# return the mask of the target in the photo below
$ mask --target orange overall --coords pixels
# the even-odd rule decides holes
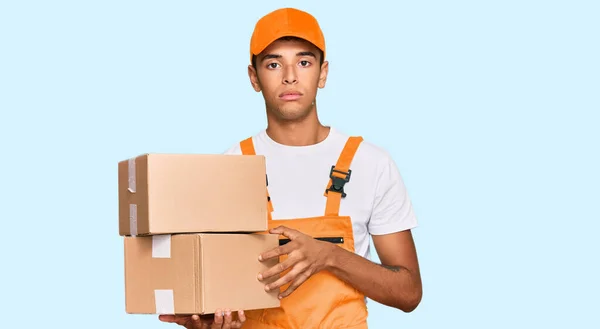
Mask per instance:
[[[270,309],[245,311],[247,320],[241,328],[245,329],[320,329],[339,329],[343,328],[354,329],[367,329],[367,311],[364,295],[325,270],[315,274],[298,287],[292,294],[281,301],[281,307]],[[273,209],[270,197],[267,190],[267,199],[269,211],[269,229],[282,225],[297,230],[314,238],[321,239],[334,243],[350,252],[354,252],[354,239],[351,221],[350,217],[339,215],[341,198],[345,196],[343,185],[348,182],[351,174],[350,165],[357,149],[363,139],[359,137],[350,137],[347,142],[335,165],[331,167],[329,182],[324,186],[325,196],[327,200],[324,216],[283,220],[273,220],[270,213]],[[251,137],[240,143],[243,155],[256,155]],[[290,284],[286,284],[279,290],[284,291]],[[280,261],[284,260],[287,256],[281,256]]]

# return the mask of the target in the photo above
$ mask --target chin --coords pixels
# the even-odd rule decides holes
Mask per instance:
[[[297,121],[303,119],[309,115],[310,111],[308,110],[278,110],[277,112],[277,116],[281,119],[288,121]]]

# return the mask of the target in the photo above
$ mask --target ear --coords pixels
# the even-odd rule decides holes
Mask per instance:
[[[328,61],[324,61],[324,62],[321,67],[321,70],[318,83],[318,87],[322,89],[323,88],[324,88],[326,83],[328,72]]]
[[[251,84],[253,88],[256,92],[260,92],[261,90],[260,84],[258,78],[256,69],[250,64],[249,66],[248,64],[248,74]]]

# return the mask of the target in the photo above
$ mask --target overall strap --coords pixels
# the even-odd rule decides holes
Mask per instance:
[[[335,165],[331,167],[330,175],[330,179],[324,194],[327,198],[325,213],[326,216],[337,216],[339,213],[341,198],[347,197],[343,188],[345,183],[349,182],[351,174],[350,166],[356,152],[363,139],[362,137],[351,136],[347,141]]]
[[[250,137],[240,142],[240,147],[243,155],[256,155],[256,154],[253,142],[252,137]],[[267,205],[268,221],[272,220],[272,214],[273,208],[270,196],[267,188],[266,194],[267,198]],[[267,187],[268,185],[268,178],[266,178],[267,180]]]

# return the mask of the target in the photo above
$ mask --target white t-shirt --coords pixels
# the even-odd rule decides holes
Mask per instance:
[[[350,166],[352,171],[350,181],[343,186],[347,196],[341,200],[339,215],[344,216],[351,216],[355,243],[355,252],[370,260],[370,235],[381,235],[411,229],[418,225],[410,199],[401,176],[395,162],[386,151],[364,140],[358,148]],[[331,127],[328,137],[318,144],[307,146],[288,146],[280,144],[271,139],[264,130],[252,137],[256,153],[265,156],[268,181],[268,188],[274,210],[272,214],[273,219],[288,219],[323,216],[326,205],[325,189],[328,183],[331,166],[335,164],[349,136]],[[236,155],[242,154],[239,142],[224,153]]]

